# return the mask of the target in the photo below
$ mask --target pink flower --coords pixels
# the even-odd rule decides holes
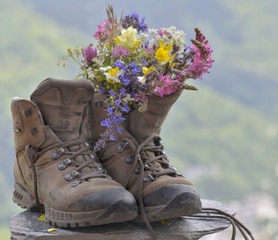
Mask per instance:
[[[95,47],[95,49],[90,46],[88,46],[84,49],[83,54],[84,60],[81,62],[86,66],[87,66],[91,65],[92,61],[93,58],[97,57],[97,51]]]
[[[130,53],[129,49],[126,48],[122,46],[116,46],[112,51],[111,57],[112,59],[116,59],[122,56],[123,57],[127,57],[131,54]]]
[[[158,30],[158,36],[159,34],[162,38],[163,34],[164,34],[162,29]]]
[[[215,61],[211,59],[211,54],[212,52],[211,47],[203,34],[197,29],[195,29],[196,33],[196,41],[192,40],[193,44],[190,48],[190,50],[194,52],[193,60],[192,61],[187,69],[185,69],[185,72],[188,78],[197,79],[197,78],[202,79],[203,74],[205,73],[209,73],[208,69],[211,68],[212,64]]]
[[[93,36],[94,36],[96,40],[99,40],[107,42],[109,40],[108,38],[109,34],[111,31],[110,21],[108,20],[107,20],[103,22],[99,25],[98,24],[98,29]]]
[[[163,76],[163,74],[160,74],[159,79],[159,80],[157,83],[157,85],[154,90],[154,94],[158,96],[162,97],[166,95],[170,95],[172,93],[184,88],[184,85],[178,80],[174,80],[168,75]]]

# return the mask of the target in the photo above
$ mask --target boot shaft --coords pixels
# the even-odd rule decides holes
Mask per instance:
[[[46,79],[36,89],[31,96],[31,100],[36,103],[42,114],[45,124],[50,126],[56,135],[63,141],[75,140],[81,137],[88,138],[89,131],[88,130],[88,123],[89,119],[88,114],[88,104],[94,92],[94,90],[91,83],[87,79],[69,80]]]
[[[141,143],[145,140],[151,135],[155,133],[155,134],[159,134],[161,130],[161,127],[167,116],[172,106],[181,94],[183,90],[176,92],[162,98],[158,96],[148,96],[148,103],[147,110],[143,112],[139,112],[138,109],[133,110],[128,116],[125,125],[128,130],[139,143]]]

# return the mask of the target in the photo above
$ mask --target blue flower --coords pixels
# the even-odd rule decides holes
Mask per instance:
[[[117,129],[117,131],[121,134],[123,134],[123,129],[118,126]]]
[[[128,85],[129,84],[129,80],[127,76],[125,79],[124,77],[123,83],[124,81],[124,85]]]
[[[115,96],[115,92],[111,90],[109,92],[110,96]]]
[[[109,115],[113,115],[113,108],[112,107],[108,107],[108,109],[107,110]]]
[[[110,135],[109,139],[113,141],[117,140],[116,139],[116,137],[114,136]]]
[[[122,110],[125,112],[129,112],[130,109],[129,108],[126,103],[124,103],[124,107],[122,107]]]
[[[119,106],[120,103],[118,99],[116,99],[115,102],[115,106]]]
[[[145,21],[145,17],[141,18],[141,22],[140,22],[138,14],[134,12],[135,13],[131,13],[131,14],[124,17],[122,23],[123,28],[127,28],[126,29],[131,26],[136,29],[137,29],[138,32],[143,31],[141,32],[145,32],[147,29],[147,25],[143,22]]]
[[[127,118],[124,118],[121,114],[119,117],[119,121],[122,122]]]
[[[123,95],[125,94],[125,89],[123,88],[122,87],[120,92],[122,96]]]
[[[121,62],[121,61],[117,61],[112,65],[119,68],[120,69],[127,70],[127,68],[124,63]]]
[[[104,119],[106,120],[103,120],[99,123],[101,123],[101,126],[106,126],[104,127],[110,128],[111,126],[111,121],[108,119]]]
[[[136,68],[137,67],[135,62],[133,62],[129,64],[129,67],[134,68]]]

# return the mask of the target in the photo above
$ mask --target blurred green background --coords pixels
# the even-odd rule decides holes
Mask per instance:
[[[70,62],[66,69],[57,68],[57,61],[66,54],[67,48],[79,45],[85,45],[93,40],[93,34],[97,29],[97,25],[105,19],[105,8],[108,3],[112,3],[119,16],[123,8],[125,15],[135,11],[143,17],[150,28],[155,28],[175,26],[187,32],[187,41],[194,36],[194,27],[199,27],[209,40],[212,46],[215,62],[210,74],[204,76],[204,80],[191,81],[200,91],[184,92],[171,111],[163,127],[162,134],[167,152],[174,165],[195,184],[202,197],[221,201],[238,212],[238,217],[254,232],[257,239],[278,240],[278,190],[277,186],[278,174],[278,149],[277,145],[278,135],[278,79],[276,74],[278,65],[278,26],[278,0],[232,0],[228,1],[216,0],[152,0],[131,1],[117,0],[106,1],[100,0],[0,0],[0,106],[1,110],[0,121],[0,200],[0,239],[8,239],[10,233],[8,228],[10,217],[20,211],[11,200],[13,188],[13,164],[14,158],[12,121],[10,111],[10,103],[13,96],[28,98],[37,85],[47,77],[70,79],[74,77],[79,68]]]

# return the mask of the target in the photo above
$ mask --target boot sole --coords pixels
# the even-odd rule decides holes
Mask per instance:
[[[13,195],[13,200],[17,205],[30,211],[38,211],[43,212],[43,208],[45,211],[46,218],[49,224],[57,227],[66,228],[89,227],[89,226],[106,224],[133,220],[137,217],[137,212],[135,211],[133,206],[128,206],[125,202],[121,200],[115,203],[108,208],[86,212],[70,212],[57,210],[51,207],[44,205],[38,206],[33,196],[26,191],[26,190],[16,183],[15,184],[15,189]]]
[[[181,217],[182,216],[187,216],[200,212],[202,208],[201,203],[199,196],[196,195],[192,193],[183,193],[177,196],[173,199],[166,205],[153,206],[149,207],[145,206],[145,211],[147,215],[149,221],[159,221],[164,220]],[[137,222],[142,222],[143,220],[141,213],[140,212],[135,220]]]

